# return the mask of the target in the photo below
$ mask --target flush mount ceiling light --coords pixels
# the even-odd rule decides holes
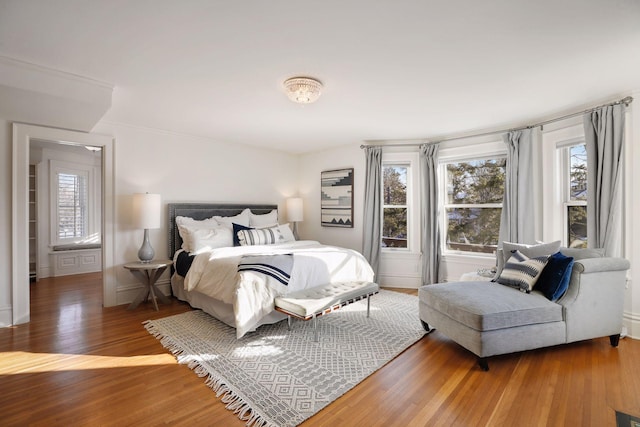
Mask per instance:
[[[322,88],[322,83],[315,79],[307,77],[295,77],[287,79],[284,83],[284,85],[288,98],[294,102],[306,104],[315,102],[320,97]]]

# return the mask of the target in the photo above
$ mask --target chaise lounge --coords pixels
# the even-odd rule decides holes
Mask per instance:
[[[601,250],[589,249],[582,250],[563,248],[559,253],[572,258],[572,268],[567,274],[568,286],[560,298],[553,302],[541,290],[544,284],[535,285],[529,294],[499,283],[484,281],[450,282],[423,286],[419,290],[419,314],[426,331],[437,330],[478,356],[478,363],[483,370],[488,370],[487,357],[600,337],[609,336],[612,347],[617,347],[622,327],[623,307],[626,273],[630,265],[626,259],[603,257]],[[539,256],[539,251],[550,251],[548,247],[540,249],[540,245],[529,250],[531,258]],[[498,261],[498,275],[501,267]],[[502,254],[498,253],[499,261]]]

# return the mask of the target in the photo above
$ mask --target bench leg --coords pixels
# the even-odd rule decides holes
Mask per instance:
[[[290,331],[292,326],[292,317],[293,316],[289,315],[287,317],[288,330]]]
[[[371,317],[370,316],[370,295],[367,295],[367,318]]]
[[[319,341],[318,337],[317,322],[317,317],[315,314],[313,317],[314,336],[314,341],[317,342]]]

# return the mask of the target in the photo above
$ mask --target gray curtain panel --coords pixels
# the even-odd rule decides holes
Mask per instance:
[[[441,255],[441,241],[438,217],[439,217],[438,182],[437,176],[438,170],[438,144],[423,144],[420,148],[421,193],[421,221],[422,237],[421,241],[422,261],[422,284],[439,283],[439,267]]]
[[[624,138],[624,125],[625,117],[623,104],[598,108],[588,113],[583,116],[587,154],[588,169],[587,176],[587,222],[588,244],[589,248],[604,248],[607,256],[620,256],[622,252],[622,240],[621,231],[622,211],[620,201]]]
[[[507,155],[505,185],[498,246],[504,241],[531,244],[535,243],[535,212],[532,163],[533,155],[532,129],[522,129],[503,135],[503,139],[507,147]]]
[[[382,149],[379,147],[365,147],[366,167],[364,202],[363,237],[363,254],[373,268],[377,280],[379,266],[381,246],[381,232],[382,228],[381,221],[382,199]]]

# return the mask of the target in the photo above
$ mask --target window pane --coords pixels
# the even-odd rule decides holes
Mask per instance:
[[[568,206],[568,242],[569,242],[568,246],[574,248],[587,248],[587,206]]]
[[[407,208],[383,208],[383,230],[382,247],[407,248]]]
[[[87,181],[86,176],[66,173],[58,173],[58,195],[57,199],[58,205],[58,238],[72,238],[85,236],[87,232],[86,228],[87,220]]]
[[[448,204],[469,204],[502,203],[504,192],[504,182],[506,158],[498,158],[500,159],[478,160],[466,162],[451,163],[447,164],[447,192]]]
[[[587,201],[587,166],[586,145],[584,144],[570,147],[570,200],[574,201],[576,200]]]
[[[384,186],[383,191],[383,205],[407,205],[407,173],[408,167],[404,166],[385,166],[383,173]]]
[[[493,253],[497,247],[500,223],[501,208],[481,208],[454,208],[446,210],[448,223],[447,230],[447,249],[453,250],[474,252]]]

